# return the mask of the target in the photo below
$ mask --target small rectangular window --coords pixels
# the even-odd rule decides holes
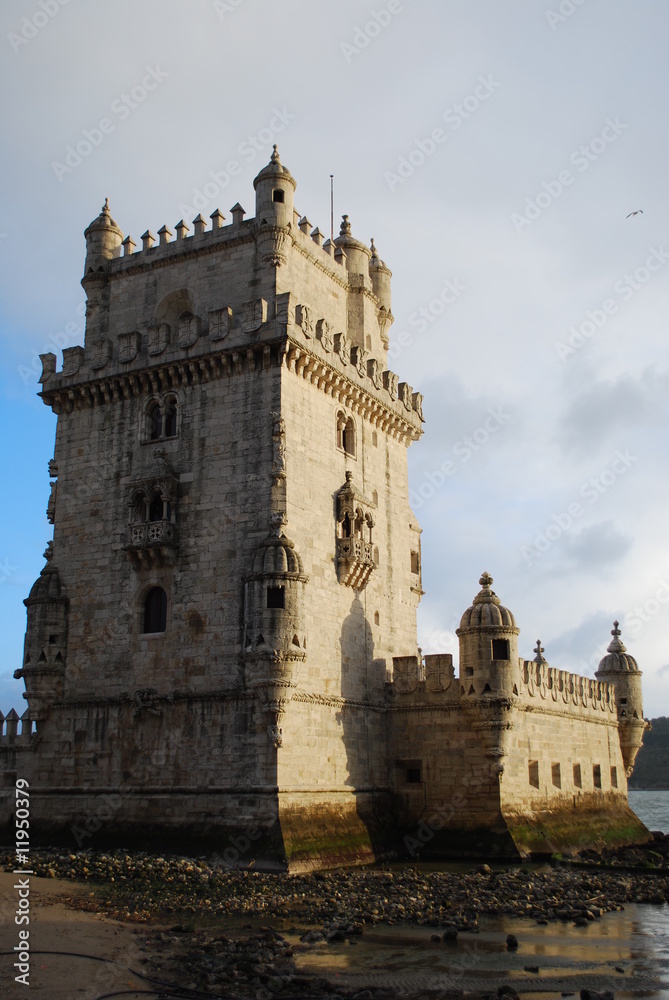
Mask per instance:
[[[492,660],[509,660],[510,656],[509,641],[505,639],[492,639]]]
[[[395,760],[397,780],[399,785],[415,785],[421,783],[422,769],[422,761],[418,759]]]
[[[593,782],[594,788],[598,789],[602,789],[601,770],[601,766],[597,764],[598,765],[593,765]]]
[[[466,667],[465,670],[465,676],[468,677],[473,677],[474,675],[474,668],[472,667]]]
[[[284,203],[284,191],[280,189],[275,189],[272,196],[273,202],[278,203]]]
[[[551,769],[552,785],[558,788],[561,788],[561,766],[558,762],[551,765]]]
[[[611,782],[611,788],[618,788],[617,768],[613,765],[610,770]]]
[[[573,783],[576,788],[582,788],[581,764],[573,764]]]
[[[267,609],[285,609],[285,592],[283,587],[267,587]]]
[[[529,761],[528,769],[529,785],[538,789],[540,787],[539,778],[539,762],[535,760],[536,761]]]
[[[411,573],[417,576],[420,572],[420,559],[418,551],[411,551],[410,558]]]
[[[52,645],[57,644],[58,638],[59,637],[55,634],[50,634],[49,637],[49,644]]]

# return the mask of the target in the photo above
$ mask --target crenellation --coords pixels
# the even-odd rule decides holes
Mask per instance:
[[[205,233],[207,224],[206,221],[201,214],[197,214],[199,215],[193,220],[194,232],[194,236],[197,237],[202,235]]]

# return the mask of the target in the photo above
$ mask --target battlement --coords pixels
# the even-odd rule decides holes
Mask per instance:
[[[6,717],[0,711],[0,747],[26,746],[30,744],[36,732],[35,722],[31,720],[28,708],[20,718],[15,709],[11,709]]]
[[[612,684],[559,669],[550,667],[547,662],[539,663],[535,661],[521,660],[520,685],[519,693],[521,700],[528,701],[537,707],[550,707],[594,710],[605,715],[616,716],[616,702],[615,689]]]
[[[141,246],[129,235],[112,252],[110,256],[112,271],[123,272],[129,267],[152,266],[158,261],[211,252],[215,245],[252,239],[258,227],[267,225],[267,221],[251,216],[245,219],[246,211],[238,202],[231,210],[232,220],[225,225],[226,218],[218,208],[210,215],[211,225],[200,213],[192,222],[192,229],[182,218],[171,230],[165,223],[157,231],[157,236],[148,228],[140,238]],[[292,243],[304,252],[308,253],[323,267],[330,270],[338,280],[348,282],[346,265],[347,255],[344,249],[333,240],[325,237],[319,227],[314,227],[306,216],[294,208],[292,221],[288,226]]]
[[[572,711],[576,714],[582,714],[583,710],[594,711],[615,718],[617,709],[615,688],[613,684],[551,667],[546,663],[519,659],[519,682],[514,693],[514,700],[518,708],[526,706],[532,709],[556,709]],[[463,678],[455,672],[451,654],[426,655],[424,659],[414,656],[393,658],[392,692],[404,699],[410,695],[421,700],[429,699],[441,702],[448,691],[452,700],[457,700],[466,694]],[[486,692],[478,696],[482,703],[495,697],[495,692]]]

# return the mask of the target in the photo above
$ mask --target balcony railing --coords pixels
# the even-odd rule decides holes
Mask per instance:
[[[131,523],[129,531],[130,541],[126,548],[131,559],[136,568],[140,565],[148,563],[165,563],[171,561],[178,545],[178,536],[176,526],[172,521],[164,519],[159,521]]]
[[[375,566],[372,543],[357,537],[346,537],[336,539],[336,552],[339,577],[341,582],[356,589],[362,589],[366,584]]]

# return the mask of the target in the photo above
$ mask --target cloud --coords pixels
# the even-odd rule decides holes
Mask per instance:
[[[638,379],[625,373],[616,379],[604,380],[579,388],[578,393],[567,403],[557,427],[557,438],[566,452],[591,455],[593,451],[602,451],[628,442],[638,432],[660,424],[666,413],[667,390],[669,386],[669,373],[646,370]]]

